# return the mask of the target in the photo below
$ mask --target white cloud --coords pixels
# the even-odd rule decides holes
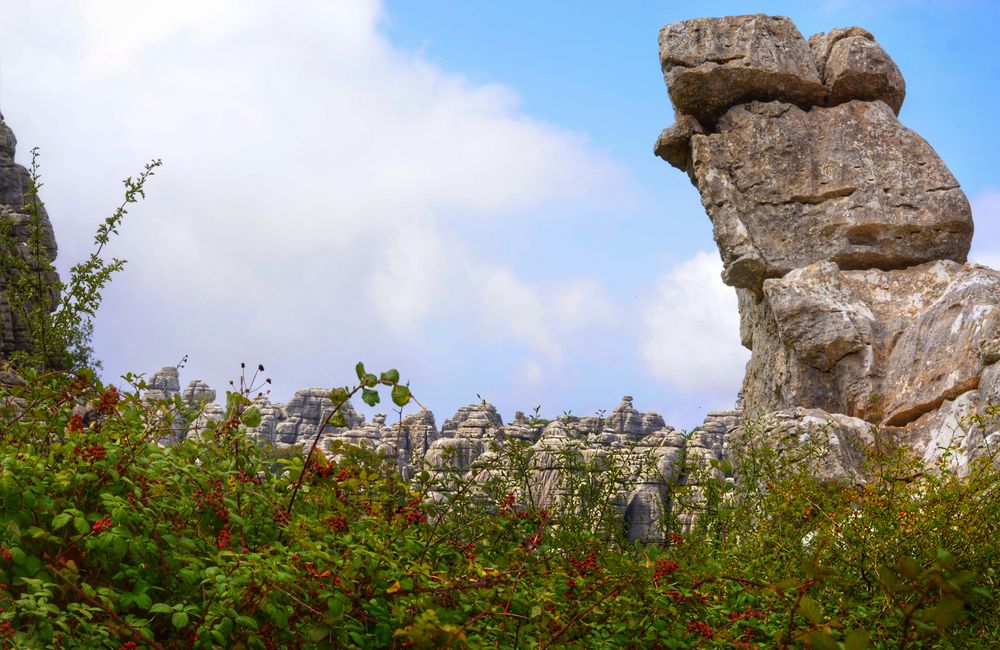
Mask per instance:
[[[537,390],[540,386],[545,378],[544,371],[542,367],[537,361],[529,359],[520,365],[518,369],[517,378],[519,382]]]
[[[450,226],[455,223],[488,224],[525,219],[555,203],[584,205],[618,193],[626,172],[588,144],[585,136],[529,117],[514,90],[501,84],[476,84],[386,40],[380,29],[381,5],[370,1],[280,3],[201,1],[158,4],[119,2],[11,6],[13,24],[33,24],[33,30],[13,30],[0,49],[4,65],[5,115],[17,133],[45,133],[46,197],[59,237],[61,266],[83,257],[94,225],[115,202],[114,180],[135,171],[144,159],[159,155],[166,164],[148,184],[148,201],[134,208],[110,254],[130,259],[129,268],[108,290],[95,341],[109,374],[158,367],[190,353],[188,377],[201,375],[220,388],[240,361],[262,362],[284,375],[289,391],[307,383],[325,383],[360,357],[401,355],[416,342],[464,337],[482,346],[510,342],[540,361],[524,361],[525,377],[540,377],[544,367],[581,351],[586,334],[607,321],[608,302],[597,283],[566,273],[553,279],[527,278],[505,263],[502,251],[474,252]],[[419,351],[429,361],[444,351],[429,346]]]
[[[739,318],[735,291],[723,283],[720,276],[722,265],[716,253],[700,252],[692,258],[676,265],[657,280],[644,315],[644,339],[642,357],[652,375],[687,393],[705,392],[725,396],[730,402],[739,389],[749,352],[739,342]]]

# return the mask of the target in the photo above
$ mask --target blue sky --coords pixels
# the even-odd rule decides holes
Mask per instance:
[[[109,290],[94,340],[109,380],[128,370],[149,372],[189,354],[182,380],[200,377],[222,390],[243,361],[266,365],[279,401],[301,387],[348,382],[355,362],[397,367],[440,421],[481,394],[510,418],[515,409],[590,414],[631,393],[638,409],[659,411],[675,426],[690,428],[709,410],[733,403],[747,355],[739,346],[734,294],[718,280],[719,264],[708,219],[688,178],[651,155],[652,143],[673,116],[657,61],[657,32],[665,24],[694,17],[758,12],[789,15],[804,35],[855,24],[871,30],[903,71],[908,89],[900,119],[933,144],[974,202],[977,260],[1000,263],[1000,184],[994,159],[1000,132],[991,112],[998,102],[997,10],[992,2],[788,2],[616,3],[307,1],[294,3],[183,0],[159,6],[120,2],[15,3],[2,0],[6,23],[14,28],[0,44],[0,108],[17,135],[22,163],[33,145],[41,147],[46,199],[56,229],[62,270],[86,254],[92,229],[119,199],[120,181],[154,156],[165,162],[111,250],[130,264]]]

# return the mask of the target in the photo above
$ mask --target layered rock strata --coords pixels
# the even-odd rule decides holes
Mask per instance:
[[[723,280],[738,290],[742,343],[752,351],[744,382],[745,412],[781,437],[795,438],[805,425],[825,418],[833,432],[828,440],[840,456],[829,467],[831,475],[845,477],[855,471],[847,447],[872,422],[882,425],[933,463],[952,446],[951,462],[961,466],[982,449],[993,430],[961,423],[961,416],[993,402],[1000,350],[1000,272],[966,262],[973,231],[971,207],[958,182],[932,147],[896,119],[905,95],[905,82],[897,66],[869,32],[859,27],[840,28],[804,40],[788,18],[752,15],[687,21],[666,26],[660,34],[660,58],[677,121],[659,137],[653,152],[687,173],[701,195],[724,264]]]

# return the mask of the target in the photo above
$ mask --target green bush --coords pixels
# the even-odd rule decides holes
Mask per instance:
[[[917,472],[899,448],[869,449],[871,481],[861,486],[824,484],[759,445],[742,460],[737,484],[709,478],[699,482],[702,506],[694,528],[662,545],[625,544],[622,537],[580,516],[578,505],[549,511],[520,502],[516,474],[480,483],[422,473],[408,483],[385,460],[361,448],[334,448],[335,462],[317,451],[280,459],[244,431],[258,419],[247,395],[230,394],[227,417],[199,436],[165,447],[153,442],[170,434],[172,404],[143,401],[141,379],[121,393],[87,373],[27,373],[27,384],[0,390],[0,583],[0,638],[10,647],[162,648],[393,647],[693,647],[915,647],[931,641],[943,647],[989,647],[1000,642],[1000,624],[996,618],[998,471],[988,458],[975,464],[969,477]],[[360,374],[359,385],[332,394],[339,404],[350,395],[400,387],[397,374]],[[520,466],[500,455],[507,468]]]

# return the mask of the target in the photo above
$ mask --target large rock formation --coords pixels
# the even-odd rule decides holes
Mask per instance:
[[[52,226],[44,206],[36,196],[30,205],[25,198],[30,196],[31,185],[29,170],[14,161],[16,142],[14,134],[0,115],[0,246],[4,237],[8,238],[14,250],[10,252],[21,257],[27,264],[31,273],[43,273],[45,282],[52,288],[50,308],[55,309],[59,296],[54,287],[59,278],[56,272],[49,267],[56,257],[57,247]],[[11,307],[7,292],[13,269],[3,268],[0,272],[0,359],[16,351],[31,351],[32,345],[24,321]],[[33,219],[33,214],[37,214],[37,222]],[[36,242],[36,225],[38,237]]]
[[[689,175],[702,197],[724,265],[723,280],[738,290],[743,345],[753,351],[744,382],[745,411],[779,436],[795,438],[807,425],[825,417],[832,427],[831,446],[842,451],[829,472],[843,478],[854,470],[848,448],[870,422],[881,424],[933,462],[953,445],[952,463],[965,465],[993,432],[961,423],[961,416],[994,401],[1000,358],[1000,271],[965,263],[973,231],[970,205],[955,178],[930,145],[896,119],[906,91],[901,71],[867,31],[856,26],[813,36],[807,43],[788,19],[757,15],[686,21],[665,27],[660,36],[660,56],[677,119],[658,139],[654,152]]]

